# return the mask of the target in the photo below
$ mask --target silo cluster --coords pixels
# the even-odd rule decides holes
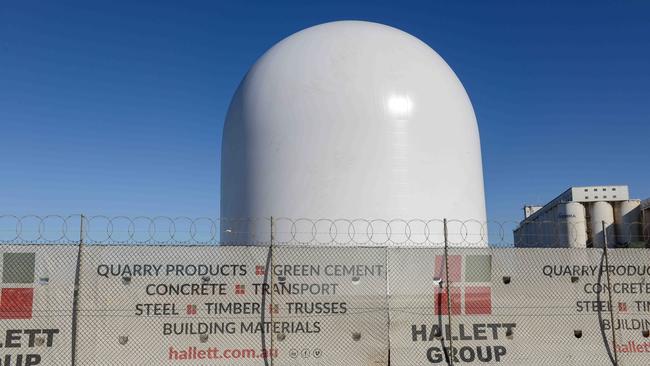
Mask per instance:
[[[515,247],[594,247],[601,248],[606,245],[611,248],[620,247],[645,247],[650,241],[650,201],[646,200],[643,205],[640,200],[630,199],[627,186],[599,186],[595,187],[572,187],[544,206],[525,206],[525,218],[514,232]]]

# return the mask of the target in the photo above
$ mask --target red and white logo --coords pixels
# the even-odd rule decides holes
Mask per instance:
[[[434,277],[441,280],[440,285],[434,289],[436,315],[447,315],[451,307],[451,315],[488,315],[492,314],[491,279],[491,255],[452,255],[447,258],[449,279],[447,279],[447,272],[445,268],[445,256],[435,256],[435,270]],[[449,304],[448,302],[447,285],[444,283],[449,280]]]
[[[34,291],[33,287],[25,287],[26,284],[33,285],[34,281],[35,263],[35,253],[4,253],[2,256],[2,288],[0,291],[0,319],[31,319],[33,307]]]

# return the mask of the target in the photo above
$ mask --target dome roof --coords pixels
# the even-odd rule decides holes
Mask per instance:
[[[339,21],[311,27],[282,40],[263,55],[248,72],[234,96],[225,122],[222,151],[222,180],[221,217],[265,217],[272,216],[322,218],[442,218],[486,220],[479,134],[472,106],[464,88],[454,73],[442,58],[422,41],[400,30],[380,24],[360,21]]]

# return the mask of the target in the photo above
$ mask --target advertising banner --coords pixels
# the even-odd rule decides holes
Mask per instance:
[[[385,287],[386,280],[385,249],[286,248],[216,246],[204,247],[187,247],[89,246],[84,249],[81,282],[83,290],[80,297],[78,361],[83,365],[199,364],[244,365],[309,365],[340,364],[353,365],[386,364],[387,350]]]
[[[263,365],[266,358],[271,357],[270,339],[263,323],[269,316],[267,309],[262,308],[262,295],[253,291],[252,285],[264,282],[264,273],[258,270],[264,267],[267,259],[267,250],[262,247],[180,246],[87,246],[82,253],[82,260],[78,347],[78,359],[80,365],[109,365],[234,364]]]
[[[607,294],[593,289],[600,289],[607,280],[600,270],[604,251],[595,249],[497,249],[451,249],[446,261],[443,249],[389,249],[390,326],[391,365],[447,364],[447,359],[452,359],[454,364],[502,364],[506,365],[613,364],[612,333],[607,330],[609,315]],[[638,257],[631,262],[645,262],[645,257]]]
[[[388,314],[386,292],[387,287],[386,248],[293,247],[288,246],[275,248],[273,258],[273,281],[274,295],[272,301],[275,310],[274,321],[284,324],[302,324],[306,331],[302,334],[277,334],[283,340],[276,342],[280,357],[274,365],[388,365]]]
[[[71,339],[71,331],[75,272],[78,247],[63,245],[1,245],[0,250],[0,272],[2,284],[0,288],[0,366],[18,365],[23,366],[46,365],[70,365],[72,352]]]
[[[454,364],[553,365],[650,365],[650,253],[645,249],[610,249],[606,258],[602,249],[449,249],[447,257],[443,248],[203,246],[87,246],[82,249],[76,337],[74,333],[74,288],[78,246],[62,245],[3,245],[0,249],[0,366],[70,365],[74,354],[77,365],[364,365],[438,365]]]
[[[610,338],[615,337],[615,346],[617,353],[617,357],[620,365],[641,365],[650,364],[650,252],[646,249],[618,249],[609,251],[607,271],[610,279],[609,286],[600,286],[585,282],[582,291],[592,297],[596,294],[600,295],[601,301],[592,306],[609,310],[611,305],[614,314],[611,320],[608,315],[602,319],[604,329],[606,334],[615,333]],[[610,305],[607,294],[611,290],[612,301]]]

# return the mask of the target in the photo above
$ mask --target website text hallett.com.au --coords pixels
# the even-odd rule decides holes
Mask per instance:
[[[278,349],[265,349],[259,350],[248,348],[220,349],[216,347],[207,347],[203,348],[192,346],[182,349],[177,349],[172,346],[170,346],[168,350],[168,360],[202,360],[225,359],[253,359],[258,358],[262,359],[269,358],[278,358]]]

